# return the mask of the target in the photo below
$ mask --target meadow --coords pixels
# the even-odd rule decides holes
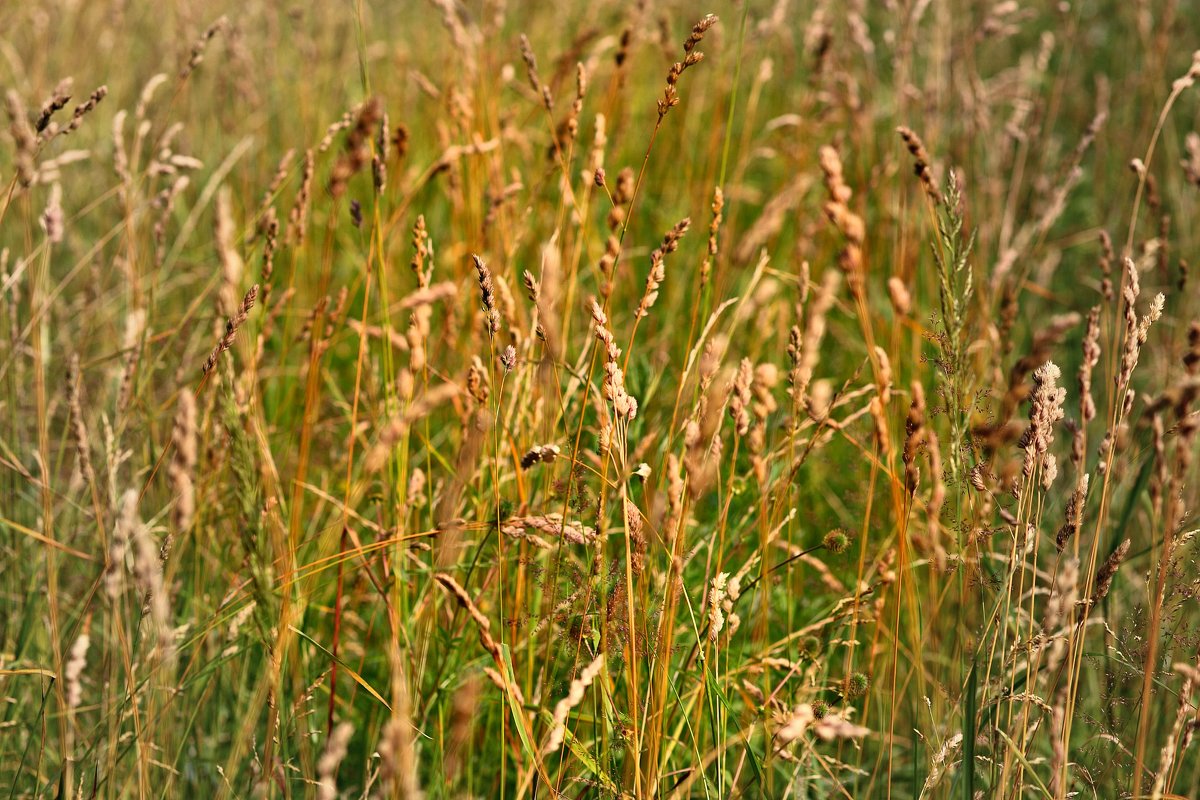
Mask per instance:
[[[256,0],[12,0],[0,11],[0,798],[890,798],[1200,798],[1199,426],[1200,422],[1200,13],[1192,0],[842,0],[561,0],[326,0],[289,4]]]

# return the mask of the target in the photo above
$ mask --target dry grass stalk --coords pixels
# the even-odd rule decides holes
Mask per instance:
[[[495,288],[491,273],[486,264],[479,256],[473,254],[472,258],[475,268],[481,296],[481,301],[485,318],[485,325],[490,339],[500,330],[500,314],[497,307]]]
[[[914,172],[920,181],[925,194],[934,205],[942,205],[944,201],[942,195],[932,174],[929,156],[921,139],[913,130],[902,125],[897,130],[914,160]]]
[[[911,387],[912,398],[905,425],[906,436],[904,441],[902,458],[905,470],[905,490],[910,496],[915,492],[919,482],[920,471],[917,460],[921,450],[926,446],[928,434],[926,427],[926,408],[923,386],[915,380]]]
[[[244,270],[244,262],[235,245],[236,230],[231,207],[231,190],[226,185],[217,192],[214,238],[218,257],[221,266],[222,282],[218,298],[218,312],[225,317],[232,317],[237,313],[239,288]]]
[[[90,638],[86,630],[75,639],[70,649],[69,656],[64,669],[64,679],[67,685],[67,695],[68,709],[73,713],[80,705],[83,698],[83,690],[82,677],[86,668],[86,658],[90,643]]]
[[[51,185],[51,190],[47,205],[39,221],[46,235],[47,242],[51,244],[61,243],[63,239],[65,226],[64,215],[61,203],[62,195],[62,189],[60,184],[56,182]]]
[[[241,304],[227,322],[224,333],[204,363],[202,370],[204,375],[208,375],[215,367],[221,354],[230,349],[236,338],[237,332],[246,321],[258,295],[259,287],[256,283],[244,296]]]
[[[131,544],[133,548],[133,574],[135,586],[146,599],[150,629],[164,657],[169,656],[173,645],[167,589],[163,581],[161,554],[161,545],[145,524],[134,525]]]
[[[167,228],[177,200],[190,184],[190,178],[185,175],[176,178],[168,187],[163,189],[156,197],[155,204],[159,212],[155,223],[153,234],[155,247],[155,267],[160,269],[164,265],[167,253]]]
[[[1113,580],[1119,568],[1129,552],[1131,545],[1131,540],[1127,538],[1111,553],[1097,571],[1093,583],[1092,593],[1088,599],[1079,601],[1080,610],[1078,615],[1081,625],[1085,621],[1091,610],[1106,597],[1111,588]]]
[[[392,671],[392,713],[381,734],[379,749],[381,776],[393,795],[403,800],[421,800],[424,796],[420,789],[412,715],[412,706],[399,647],[393,644],[390,656]]]
[[[272,287],[272,280],[274,273],[274,260],[278,242],[279,222],[274,210],[270,207],[264,221],[263,230],[264,242],[260,275],[260,283],[262,287],[262,302],[266,303]]]
[[[598,302],[594,298],[591,302],[592,317],[595,324],[595,336],[604,349],[604,362],[605,374],[603,388],[605,397],[612,403],[613,410],[618,419],[632,420],[637,414],[638,403],[636,399],[626,393],[624,382],[624,373],[620,366],[621,350],[615,345],[615,337],[607,327],[608,319]]]
[[[229,26],[229,19],[225,16],[221,16],[210,25],[201,35],[192,46],[188,59],[179,72],[179,80],[186,80],[203,61],[207,49],[212,39],[219,33],[226,31]]]
[[[1052,362],[1047,362],[1035,371],[1034,376],[1035,388],[1033,394],[1030,423],[1018,445],[1025,453],[1023,468],[1023,474],[1027,479],[1033,476],[1035,469],[1045,466],[1048,451],[1054,437],[1053,425],[1064,417],[1065,413],[1062,407],[1067,391],[1056,384],[1061,375],[1061,370]]]
[[[305,154],[305,159],[300,182],[295,201],[289,213],[288,241],[298,247],[302,245],[306,235],[309,210],[311,199],[311,190],[315,167],[315,155],[313,149],[308,149]]]
[[[820,165],[825,177],[825,184],[831,199],[824,206],[825,214],[842,235],[845,241],[839,260],[839,265],[847,277],[847,283],[855,294],[861,294],[865,278],[862,251],[866,230],[862,218],[850,209],[849,204],[853,192],[845,182],[842,163],[838,152],[832,147],[824,146],[819,151]]]
[[[167,470],[168,478],[176,502],[172,514],[172,522],[175,533],[182,533],[190,528],[195,511],[194,473],[197,462],[197,411],[195,397],[186,389],[180,392],[177,412],[172,432],[173,455]],[[169,550],[171,538],[169,535],[164,542],[164,548]]]
[[[1066,519],[1063,525],[1057,533],[1055,542],[1057,551],[1062,552],[1070,540],[1079,530],[1082,524],[1085,503],[1091,476],[1087,473],[1083,473],[1076,488],[1072,494],[1066,509]]]
[[[553,99],[549,87],[543,84],[539,76],[536,58],[529,41],[525,34],[521,34],[519,38],[522,57],[526,67],[526,75],[531,88],[535,94],[541,98],[543,104],[547,111],[552,111],[553,105]]]
[[[911,312],[912,306],[912,301],[910,293],[902,280],[897,276],[891,276],[888,281],[889,298],[894,312],[899,316],[906,316]]]
[[[77,353],[71,356],[67,377],[67,399],[70,422],[71,439],[76,451],[78,470],[88,486],[95,484],[95,473],[91,458],[90,437],[82,408],[80,383],[81,379],[79,357]]]
[[[670,109],[680,102],[676,87],[681,76],[689,68],[700,62],[704,58],[703,53],[695,49],[709,29],[716,24],[718,20],[717,16],[709,14],[696,23],[684,44],[684,59],[680,62],[675,62],[668,72],[663,98],[658,101],[658,117],[660,122]]]
[[[807,322],[802,334],[797,326],[792,329],[788,350],[791,366],[789,376],[794,407],[798,410],[808,409],[808,391],[816,368],[820,361],[820,347],[826,331],[828,314],[834,305],[841,280],[840,273],[834,270],[827,270],[821,284],[807,311]]]
[[[1200,134],[1192,130],[1185,138],[1185,146],[1186,158],[1182,159],[1180,163],[1183,169],[1187,181],[1200,189]]]
[[[502,524],[502,530],[510,535],[520,535],[524,528],[531,528],[550,535],[562,538],[572,543],[584,545],[595,543],[597,535],[596,530],[575,520],[564,522],[561,514],[557,512],[553,513],[515,517]]]
[[[37,148],[38,139],[29,122],[25,105],[19,93],[13,89],[9,89],[6,94],[6,109],[10,122],[9,132],[14,142],[14,151],[13,162],[16,167],[18,180],[21,186],[27,187],[32,184],[35,174],[34,160]]]
[[[135,532],[142,524],[138,517],[138,493],[132,489],[125,492],[121,499],[113,532],[110,539],[103,579],[105,590],[111,600],[116,600],[122,592],[126,557],[130,542]]]
[[[428,390],[416,401],[410,404],[408,408],[392,417],[382,429],[378,440],[365,457],[364,468],[369,474],[375,472],[383,467],[392,450],[414,421],[421,419],[432,410],[449,401],[459,394],[459,386],[453,383],[445,383]]]
[[[580,673],[578,677],[572,680],[568,694],[557,703],[553,714],[551,730],[546,743],[541,751],[545,755],[552,754],[561,747],[565,734],[567,719],[571,711],[581,703],[586,690],[604,668],[604,654],[600,653]]]
[[[56,129],[52,123],[42,134],[42,139],[48,139],[54,136],[66,136],[78,130],[86,116],[91,113],[108,94],[108,88],[105,84],[95,89],[84,103],[77,105],[73,111],[71,119],[60,129]]]
[[[477,673],[473,673],[466,678],[453,694],[449,728],[450,732],[447,748],[447,772],[453,776],[458,775],[461,771],[474,730],[481,686],[481,682]]]
[[[712,579],[707,596],[708,618],[708,637],[710,642],[716,643],[726,623],[726,617],[724,607],[730,577],[728,573],[722,572]]]
[[[363,104],[356,117],[354,125],[347,136],[344,151],[335,163],[332,169],[329,182],[329,192],[335,199],[339,198],[345,193],[350,179],[370,162],[372,156],[371,149],[372,135],[383,116],[382,103],[378,97],[371,97]]]
[[[710,224],[706,255],[700,269],[700,284],[702,288],[708,284],[711,278],[711,272],[718,253],[718,240],[719,232],[723,219],[724,206],[725,200],[722,188],[718,185],[714,190],[711,206],[712,218]]]
[[[336,774],[339,766],[347,754],[349,742],[354,730],[353,725],[347,722],[341,722],[332,731],[317,763],[317,800],[336,800],[338,793],[336,782]]]
[[[665,278],[665,259],[667,255],[677,250],[679,241],[686,232],[690,226],[690,218],[685,218],[675,225],[665,236],[660,247],[654,250],[651,255],[651,266],[646,281],[643,297],[634,316],[639,319],[648,315],[650,309],[655,303],[657,299],[660,285]]]
[[[478,630],[480,644],[495,660],[498,665],[502,665],[503,661],[499,645],[491,635],[491,624],[489,619],[483,614],[467,592],[453,577],[445,573],[437,573],[434,577],[446,592],[452,596],[474,621]]]
[[[733,387],[728,404],[729,414],[734,421],[736,433],[740,436],[744,436],[750,431],[751,417],[750,407],[753,396],[752,387],[754,374],[752,362],[747,358],[743,358],[740,362],[738,371],[734,380]]]
[[[68,77],[58,83],[50,96],[43,104],[33,128],[39,134],[46,129],[55,113],[64,108],[71,98],[73,79]]]

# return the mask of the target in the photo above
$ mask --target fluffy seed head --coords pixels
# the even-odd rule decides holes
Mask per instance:
[[[839,529],[835,529],[827,533],[822,540],[823,547],[836,555],[844,552],[848,549],[850,542],[849,538],[843,530]]]
[[[868,676],[861,672],[855,672],[846,679],[845,686],[845,693],[847,697],[852,698],[862,697],[868,691],[870,683]]]

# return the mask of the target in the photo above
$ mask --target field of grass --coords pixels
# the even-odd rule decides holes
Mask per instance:
[[[1193,265],[1200,261],[1200,18],[1193,0],[975,2],[971,0],[561,0],[553,3],[494,0],[12,0],[0,6],[0,798],[22,798],[1103,798],[1200,798],[1200,521],[1200,295]]]

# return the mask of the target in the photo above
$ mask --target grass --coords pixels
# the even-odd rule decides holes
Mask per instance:
[[[113,797],[1160,798],[1200,796],[1200,629],[1195,578],[1200,317],[1194,274],[1200,166],[1200,25],[1181,3],[790,3],[465,3],[65,2],[0,7],[6,128],[0,166],[0,783],[7,798]]]

